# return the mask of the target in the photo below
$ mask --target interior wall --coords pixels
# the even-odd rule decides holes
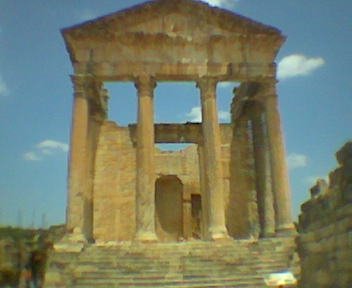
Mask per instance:
[[[107,121],[102,125],[98,145],[95,168],[94,191],[94,236],[95,240],[110,241],[112,240],[123,241],[133,240],[135,229],[135,203],[136,155],[134,145],[131,139],[128,128],[118,127],[115,123]]]

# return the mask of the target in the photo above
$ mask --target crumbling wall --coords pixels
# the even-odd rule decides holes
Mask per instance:
[[[311,189],[311,194],[312,198],[301,206],[302,213],[299,218],[299,231],[298,250],[301,260],[302,273],[300,287],[309,288],[313,287],[326,288],[324,287],[348,288],[352,287],[352,142],[348,142],[335,155],[340,166],[329,175],[329,185],[323,180],[318,180],[317,184]]]

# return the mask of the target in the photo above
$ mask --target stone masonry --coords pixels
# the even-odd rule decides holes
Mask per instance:
[[[352,142],[348,142],[336,153],[336,157],[339,164],[338,168],[330,174],[329,185],[323,180],[318,180],[317,184],[311,189],[312,198],[301,206],[302,212],[299,219],[299,253],[301,261],[302,270],[301,287],[316,287],[323,288],[327,287],[348,288],[352,286]]]

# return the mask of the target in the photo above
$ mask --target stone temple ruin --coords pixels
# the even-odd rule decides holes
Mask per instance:
[[[71,145],[69,183],[68,228],[82,232],[86,240],[105,241],[176,241],[181,238],[188,239],[197,234],[202,239],[241,238],[251,236],[270,236],[292,229],[291,205],[283,139],[277,102],[275,57],[285,39],[278,30],[223,10],[212,8],[196,1],[168,1],[151,2],[89,22],[63,30],[63,34],[73,65],[74,103]],[[203,122],[182,124],[155,124],[153,117],[153,91],[159,81],[191,81],[197,83],[201,100]],[[102,83],[106,81],[130,81],[135,83],[137,95],[124,95],[124,97],[138,97],[138,124],[122,127],[107,120],[108,95]],[[237,81],[242,83],[236,91],[231,109],[232,124],[219,125],[217,116],[216,87],[220,81]],[[181,152],[164,153],[155,148],[155,143],[194,143],[191,147]]]
[[[255,257],[275,246],[288,260],[294,249],[290,193],[276,89],[276,69],[275,58],[285,38],[279,30],[225,10],[211,7],[199,1],[189,0],[155,0],[62,30],[74,70],[73,78],[74,100],[69,168],[67,223],[68,233],[66,241],[71,243],[71,248],[79,242],[89,251],[110,245],[127,251],[140,248],[162,251],[173,259],[182,259],[190,254],[179,256],[170,253],[200,251],[198,257],[213,250],[213,258],[229,255],[235,259],[238,253],[248,245],[234,239],[253,239],[260,251]],[[153,92],[158,82],[187,81],[196,83],[201,101],[202,123],[171,124],[153,123]],[[138,97],[138,123],[123,127],[107,119],[109,97],[103,82],[134,82],[137,94],[123,97]],[[233,81],[242,83],[235,91],[231,108],[232,120],[230,124],[218,124],[216,88],[221,81]],[[163,152],[154,147],[158,143],[192,143],[183,151]],[[288,263],[281,263],[273,268],[288,268]],[[271,251],[265,258],[273,257]],[[257,274],[258,267],[251,272]]]

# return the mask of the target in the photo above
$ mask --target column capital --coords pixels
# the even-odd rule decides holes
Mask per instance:
[[[135,77],[135,86],[138,91],[140,96],[151,96],[154,94],[149,92],[155,89],[157,85],[157,83],[155,79],[156,78],[151,75],[145,74],[143,74]],[[143,92],[148,92],[146,93]]]
[[[276,89],[276,83],[277,83],[276,79],[270,79],[263,81],[259,82],[260,86],[258,92],[258,98],[265,101],[265,100],[278,97]]]
[[[203,96],[210,95],[215,95],[215,93],[218,81],[216,78],[210,77],[201,77],[195,82],[197,83],[196,85],[201,91]]]
[[[97,80],[93,75],[85,74],[73,74],[75,75],[71,75],[71,80],[73,84],[73,88],[75,93],[75,97],[90,98],[95,94],[95,92],[100,90],[102,86],[102,83],[98,81]]]

